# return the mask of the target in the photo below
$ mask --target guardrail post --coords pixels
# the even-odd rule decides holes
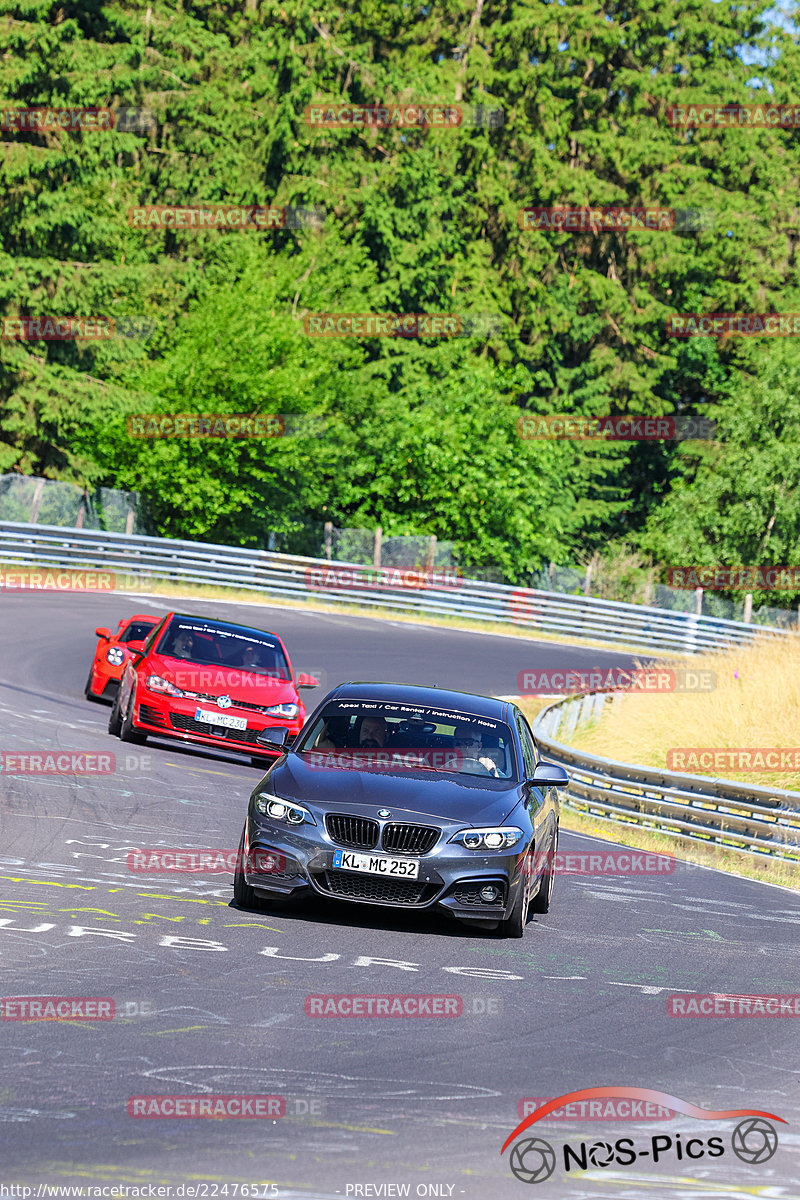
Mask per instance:
[[[38,516],[42,497],[45,483],[45,479],[39,478],[36,482],[31,508],[29,523],[36,524],[38,520]]]
[[[431,534],[428,555],[427,569],[430,573],[434,570],[435,553],[437,542],[437,536]]]
[[[558,734],[562,737],[566,740],[572,735],[578,723],[579,709],[579,704],[573,700],[569,700],[565,707],[566,720],[562,731]]]
[[[702,606],[704,591],[702,587],[695,588],[696,614],[698,616],[702,615]]]
[[[332,555],[332,531],[333,527],[332,522],[328,521],[324,523],[324,550],[326,559],[330,562]]]
[[[381,565],[382,526],[378,525],[375,530],[374,541],[373,565],[375,569],[380,569]]]
[[[84,526],[85,517],[87,509],[87,493],[85,489],[81,495],[75,528],[82,529]]]
[[[135,520],[135,493],[128,493],[128,511],[126,515],[126,522],[125,531],[126,535],[131,535],[133,532]]]
[[[746,593],[744,601],[744,608],[743,621],[750,624],[752,616],[752,604],[753,598],[752,593]]]

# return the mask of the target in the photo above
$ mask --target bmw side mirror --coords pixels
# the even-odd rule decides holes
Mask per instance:
[[[286,728],[271,727],[265,729],[259,733],[256,739],[257,744],[264,746],[276,746],[285,748],[289,732]]]
[[[563,787],[568,785],[569,777],[565,769],[558,765],[541,761],[536,764],[533,775],[528,782],[536,786]]]

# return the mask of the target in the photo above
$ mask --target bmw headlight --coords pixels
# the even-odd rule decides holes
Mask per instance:
[[[256,811],[277,821],[284,822],[290,825],[299,825],[303,823],[317,824],[313,814],[303,806],[262,792],[257,794],[254,802]]]
[[[176,697],[181,697],[185,695],[182,691],[169,681],[160,676],[154,674],[147,677],[145,684],[149,690],[157,693],[166,694]]]
[[[293,719],[298,716],[299,709],[298,705],[291,703],[285,703],[266,708],[266,712],[271,715],[282,717],[288,719]]]
[[[488,851],[492,852],[509,849],[516,845],[524,835],[522,829],[511,827],[493,827],[464,829],[457,832],[449,841],[462,844],[467,849],[478,851]]]
[[[112,665],[118,666],[124,663],[125,659],[125,652],[119,647],[110,647],[107,651],[106,656],[107,662]]]

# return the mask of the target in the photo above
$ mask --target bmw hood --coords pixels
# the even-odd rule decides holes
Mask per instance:
[[[461,822],[474,825],[502,823],[519,802],[521,797],[519,785],[510,781],[424,770],[401,772],[381,769],[367,770],[307,765],[299,755],[289,754],[276,763],[256,790],[268,792],[287,800],[324,807],[329,810],[374,817],[376,808],[387,808],[395,819],[408,818],[422,821],[433,818],[446,822]]]

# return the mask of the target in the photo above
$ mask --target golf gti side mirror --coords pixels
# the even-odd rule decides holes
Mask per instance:
[[[296,681],[298,688],[311,688],[319,686],[319,680],[313,675],[306,673],[298,673]]]
[[[533,775],[528,782],[536,786],[548,786],[563,787],[568,784],[569,778],[565,769],[560,766],[542,761],[536,764]]]
[[[111,633],[109,629],[105,627],[96,627],[95,632],[96,636],[109,640],[111,637]]]
[[[284,747],[286,743],[289,732],[286,728],[273,727],[265,729],[259,733],[256,739],[257,744],[264,746],[275,746]]]

